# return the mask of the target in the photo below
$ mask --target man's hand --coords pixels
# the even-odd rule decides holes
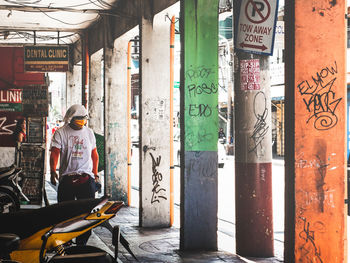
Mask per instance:
[[[94,175],[95,179],[96,192],[97,191],[99,193],[101,193],[102,189],[101,190],[102,186],[98,175]]]
[[[58,182],[58,173],[57,175],[56,171],[51,171],[51,176],[50,180],[53,185],[56,185],[56,179]]]

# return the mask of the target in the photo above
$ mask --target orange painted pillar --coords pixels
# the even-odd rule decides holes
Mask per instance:
[[[173,112],[174,114],[173,107],[173,102],[174,94],[173,96],[174,82],[174,59],[175,37],[175,16],[173,16],[171,20],[170,33],[170,92],[169,90],[170,96],[170,119],[169,127],[170,131],[170,201],[170,226],[172,226],[174,221],[174,171],[173,148]]]
[[[127,187],[128,193],[127,191],[128,206],[132,205],[131,204],[131,164],[132,166],[131,159],[131,126],[130,128],[131,122],[131,70],[131,41],[128,42],[127,53],[127,160],[128,164],[127,171]]]
[[[346,51],[346,1],[321,1],[287,0],[285,4],[286,38],[285,42],[286,68],[286,112],[285,116],[286,128],[286,156],[286,191],[285,262],[346,262],[346,217],[344,201],[345,197],[346,153],[346,137],[345,133],[346,121],[346,87],[345,83]]]

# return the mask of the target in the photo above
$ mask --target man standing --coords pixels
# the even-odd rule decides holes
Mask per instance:
[[[56,180],[59,180],[58,191],[58,202],[80,199],[95,198],[96,185],[99,181],[98,172],[98,155],[96,147],[96,140],[93,131],[89,128],[85,126],[88,116],[87,111],[84,106],[77,104],[71,106],[67,111],[64,120],[65,124],[54,133],[51,143],[50,165],[51,177],[51,183],[56,186]],[[85,245],[91,233],[91,231],[78,237],[76,241],[78,245]],[[56,168],[60,156],[59,177],[56,172]]]

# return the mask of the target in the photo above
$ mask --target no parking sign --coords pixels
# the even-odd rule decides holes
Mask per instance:
[[[278,0],[242,0],[237,27],[236,48],[246,51],[262,54],[272,55],[273,49],[275,31],[275,27],[277,14]]]

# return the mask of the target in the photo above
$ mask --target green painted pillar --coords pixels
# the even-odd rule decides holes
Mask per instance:
[[[219,0],[181,0],[182,46],[183,50],[181,80],[181,112],[182,142],[181,189],[181,215],[180,250],[217,250],[217,236],[218,182],[217,178],[218,172],[218,158],[217,154],[218,132],[218,4]]]

